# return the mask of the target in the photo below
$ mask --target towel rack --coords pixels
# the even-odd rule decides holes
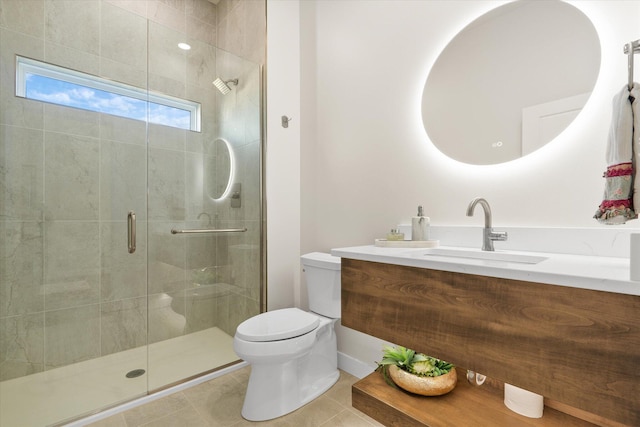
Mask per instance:
[[[630,42],[624,46],[624,53],[628,55],[628,88],[630,91],[633,87],[634,79],[634,54],[640,52],[640,39]]]
[[[248,228],[242,228],[238,229],[187,229],[183,230],[171,229],[171,234],[194,234],[217,233],[229,233],[246,232]]]

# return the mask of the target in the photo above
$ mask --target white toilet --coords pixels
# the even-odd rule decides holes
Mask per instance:
[[[337,346],[334,326],[340,315],[341,307],[340,258],[324,253],[315,252],[301,256],[308,289],[309,313],[294,307],[266,312],[242,322],[237,328],[234,340],[234,350],[239,357],[251,364],[251,371],[241,416],[250,421],[264,421],[290,413],[321,395],[339,379],[337,364]]]

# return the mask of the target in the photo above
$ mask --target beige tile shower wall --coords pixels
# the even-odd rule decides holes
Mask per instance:
[[[196,217],[209,207],[194,182],[202,166],[203,144],[218,135],[212,81],[216,73],[216,49],[210,44],[216,40],[217,10],[207,0],[145,1],[0,0],[0,380],[21,376],[146,344],[146,307],[147,258],[149,262],[149,338],[151,342],[211,326],[216,319],[195,309],[187,296],[193,289],[198,270],[218,263],[210,257],[213,243],[169,235],[169,229],[207,225]],[[16,54],[203,103],[202,134],[156,125],[149,125],[149,154],[147,162],[147,126],[142,122],[18,98],[14,97],[15,59]],[[126,211],[135,210],[138,216],[138,248],[134,255],[126,253]],[[187,54],[174,48],[177,41],[186,41],[194,47]],[[149,218],[146,218],[146,184],[147,166],[149,170]],[[150,223],[147,249],[146,220]]]
[[[217,9],[215,5],[205,0],[103,0],[106,2],[139,16],[146,18],[150,21],[178,31],[192,39],[198,40],[216,46],[217,30]]]
[[[266,30],[266,0],[220,0],[217,6],[218,13],[217,18],[217,46],[227,51],[258,64],[265,64]]]

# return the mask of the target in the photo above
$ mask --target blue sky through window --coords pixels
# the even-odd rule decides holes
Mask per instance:
[[[26,88],[25,92],[26,98],[72,107],[144,121],[147,121],[147,105],[148,107],[148,122],[184,129],[191,129],[191,111],[160,104],[106,91],[35,74],[27,73],[25,77]]]

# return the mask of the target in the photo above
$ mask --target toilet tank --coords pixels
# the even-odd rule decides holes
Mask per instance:
[[[341,258],[333,256],[327,253],[313,252],[302,256],[301,258],[308,291],[308,299],[309,309],[313,312],[329,318],[341,318]]]

